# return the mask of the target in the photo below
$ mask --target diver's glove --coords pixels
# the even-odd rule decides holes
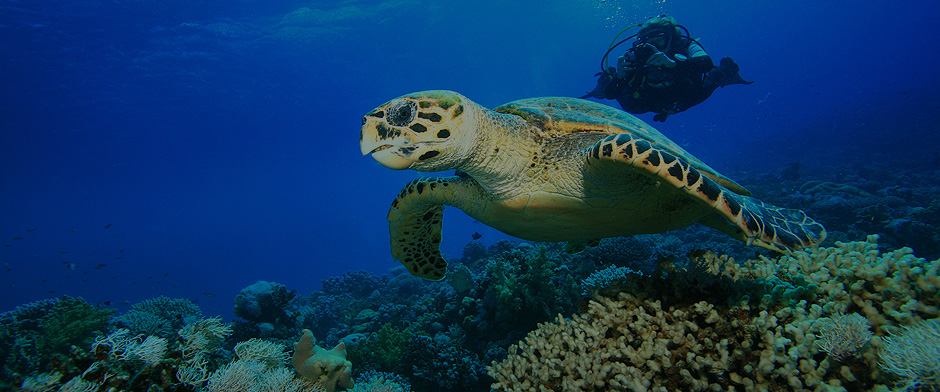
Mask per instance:
[[[658,51],[651,56],[647,63],[650,65],[667,68],[673,68],[676,66],[676,62],[668,57],[665,53]]]
[[[647,43],[644,43],[637,46],[636,50],[638,59],[639,58],[647,57],[646,64],[658,67],[669,68],[673,68],[676,66],[676,62],[667,55],[651,44]]]

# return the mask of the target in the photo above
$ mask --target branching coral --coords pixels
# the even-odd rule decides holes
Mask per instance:
[[[21,390],[25,392],[51,392],[57,389],[63,374],[56,372],[52,372],[50,373],[42,373],[25,378],[20,387]]]
[[[713,270],[734,280],[748,279],[779,280],[778,288],[787,285],[795,288],[799,286],[811,288],[817,297],[814,301],[822,306],[827,314],[844,313],[856,308],[871,323],[877,334],[882,334],[884,329],[899,325],[907,325],[940,315],[940,260],[928,261],[914,256],[910,247],[879,254],[877,241],[878,237],[873,235],[862,242],[837,242],[834,247],[793,252],[776,259],[764,257],[738,265],[733,259],[721,258],[709,255],[700,260]],[[773,299],[769,295],[763,303],[767,307]]]
[[[128,329],[119,329],[104,337],[97,337],[92,347],[92,352],[98,353],[99,352],[105,353],[113,359],[124,360],[138,360],[149,366],[157,365],[164,357],[168,349],[168,343],[166,339],[154,336],[149,336],[145,338],[141,335],[131,337]]]
[[[721,317],[710,304],[702,302],[686,308],[663,309],[659,302],[642,300],[627,294],[621,294],[619,300],[604,298],[591,302],[587,312],[568,320],[559,317],[555,323],[543,323],[521,342],[510,347],[508,359],[491,366],[490,373],[498,382],[492,386],[494,390],[537,391],[543,386],[551,390],[579,391],[626,390],[663,390],[671,385],[676,389],[689,390],[702,389],[721,377],[728,377],[732,368],[730,340],[720,334],[741,329],[740,320]]]
[[[852,345],[857,351],[854,359],[845,363],[818,356],[816,332],[831,326],[831,320],[820,322],[824,317],[857,311],[873,322],[876,335],[937,316],[940,302],[938,275],[939,260],[930,262],[914,257],[908,248],[880,254],[874,236],[866,242],[838,243],[835,247],[795,252],[775,260],[763,258],[738,265],[728,258],[706,257],[702,260],[711,272],[726,277],[730,284],[745,284],[761,297],[758,308],[745,296],[731,304],[670,300],[670,307],[640,291],[636,295],[621,293],[617,299],[601,297],[591,303],[586,313],[544,324],[509,349],[509,357],[490,366],[496,390],[530,391],[551,390],[728,390],[819,389],[856,390],[894,382],[879,370],[877,348],[864,349],[864,331]],[[661,284],[687,281],[681,275],[691,272],[676,271]],[[680,286],[675,295],[682,296]],[[747,285],[756,280],[764,283]]]
[[[223,323],[221,318],[209,318],[190,323],[178,332],[179,336],[184,340],[182,344],[184,357],[190,357],[205,352],[213,351],[220,348],[225,338],[231,334],[232,330],[230,325]]]
[[[396,374],[374,371],[365,371],[356,378],[356,385],[349,392],[411,392],[411,386],[404,378]]]
[[[887,371],[899,377],[905,390],[929,390],[936,391],[940,390],[940,318],[921,322],[909,327],[904,328],[902,333],[884,338],[884,347],[880,355],[881,367]]]
[[[214,372],[209,378],[207,385],[207,392],[232,392],[236,391],[245,392],[323,392],[324,390],[321,386],[295,378],[293,372],[283,367],[270,367],[263,363],[249,360],[238,360],[221,367]]]
[[[96,392],[101,386],[101,384],[89,381],[83,379],[79,376],[76,376],[64,384],[60,387],[59,392]]]
[[[600,291],[610,288],[620,282],[626,281],[630,278],[643,274],[630,268],[624,267],[610,266],[606,268],[596,271],[581,281],[582,295],[589,296]]]
[[[496,254],[488,260],[478,296],[476,317],[465,321],[463,325],[467,330],[491,340],[520,337],[540,321],[551,319],[552,315],[562,312],[568,313],[574,309],[579,296],[579,289],[577,281],[566,264],[569,255],[562,253],[557,249],[546,246],[521,246]]]
[[[232,330],[229,325],[222,323],[221,318],[210,318],[193,322],[185,326],[178,333],[182,341],[180,346],[182,361],[176,373],[177,379],[182,383],[196,387],[200,386],[210,378],[208,370],[208,356],[214,351],[220,348],[225,338],[231,334]]]
[[[271,368],[281,366],[287,362],[288,355],[285,351],[286,347],[284,345],[259,339],[252,339],[236,344],[234,351],[239,359],[244,360],[256,361],[262,363]]]
[[[53,358],[65,359],[73,346],[87,347],[96,333],[104,330],[112,314],[111,310],[96,307],[79,298],[64,296],[59,298],[40,301],[20,306],[14,310],[0,315],[0,388],[13,388],[6,383],[19,379],[28,374],[43,370],[48,370]]]
[[[161,296],[156,298],[148,299],[132,305],[129,311],[115,319],[115,323],[119,326],[127,329],[135,334],[152,335],[167,338],[172,338],[180,328],[187,324],[202,318],[202,313],[198,306],[186,299]]]
[[[868,320],[855,312],[849,315],[839,314],[834,315],[828,319],[821,319],[819,327],[821,331],[817,338],[817,347],[824,352],[828,353],[829,357],[837,361],[845,361],[858,355],[862,348],[868,344],[872,336]]]

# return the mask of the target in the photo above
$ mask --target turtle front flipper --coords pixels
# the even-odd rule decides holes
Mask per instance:
[[[414,275],[431,280],[440,280],[445,276],[447,264],[439,249],[441,238],[443,211],[443,205],[452,205],[465,210],[473,207],[472,203],[481,203],[484,199],[477,185],[467,178],[456,176],[440,178],[423,178],[415,179],[405,186],[393,202],[388,214],[392,256],[400,262]]]
[[[750,197],[737,194],[702,174],[686,160],[667,151],[648,141],[629,134],[610,135],[597,142],[586,152],[588,165],[610,162],[623,165],[626,169],[646,174],[685,192],[714,210],[730,225],[718,226],[706,219],[703,223],[714,226],[751,244],[782,252],[786,250],[816,245],[824,240],[826,233],[824,227],[799,210],[780,208]]]

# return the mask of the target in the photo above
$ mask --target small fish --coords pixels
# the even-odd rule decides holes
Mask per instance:
[[[11,267],[10,263],[3,263],[3,265],[5,272],[11,272],[12,270],[12,265]]]
[[[70,270],[73,271],[77,270],[77,264],[73,262],[64,262],[66,263],[62,263]]]
[[[10,244],[3,244],[5,245],[3,246],[8,248],[13,246]]]
[[[100,304],[104,306],[110,306],[112,305],[112,301],[108,300],[104,300],[106,301],[102,301]]]
[[[106,268],[108,265],[105,263],[98,263],[95,266],[95,268],[96,270],[100,270]]]
[[[11,238],[13,239],[11,240],[22,240],[25,238],[21,236],[15,236]]]
[[[203,296],[210,297],[210,298],[215,297],[215,293],[206,291],[205,291],[201,293]]]
[[[472,232],[471,238],[474,240],[479,240],[481,237],[482,239],[482,234],[481,234],[478,232],[474,232],[473,234]]]
[[[26,229],[26,232],[31,233],[37,230],[38,229],[34,227],[30,227]]]
[[[112,224],[110,223],[106,224],[105,223],[104,228],[105,230],[110,229],[112,226]]]

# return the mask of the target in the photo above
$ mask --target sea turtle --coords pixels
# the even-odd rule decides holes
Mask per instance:
[[[362,118],[360,150],[388,168],[427,171],[457,170],[454,176],[415,179],[404,187],[392,203],[388,216],[393,257],[403,263],[412,274],[435,281],[444,277],[447,266],[439,251],[444,204],[454,206],[470,216],[501,231],[526,240],[585,242],[607,237],[664,232],[699,222],[752,244],[779,251],[814,245],[825,239],[825,229],[800,210],[779,208],[751,197],[745,188],[725,177],[689,153],[655,129],[630,114],[602,104],[576,98],[546,97],[517,100],[490,110],[453,91],[424,91],[401,96],[377,107]]]

